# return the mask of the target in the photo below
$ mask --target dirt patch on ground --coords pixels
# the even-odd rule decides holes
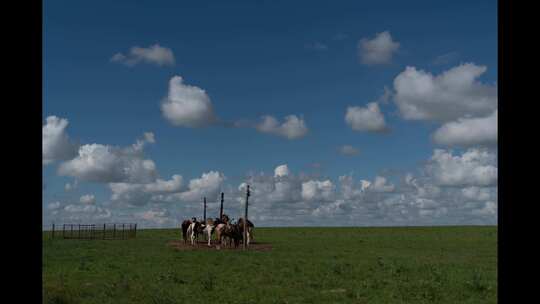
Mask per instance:
[[[242,247],[241,243],[236,249],[233,244],[233,247],[225,246],[216,246],[213,241],[211,245],[212,246],[208,246],[206,241],[199,241],[193,246],[189,243],[185,244],[183,240],[172,240],[167,243],[167,245],[173,248],[178,251],[204,250],[224,250],[241,251]],[[268,243],[251,242],[246,250],[255,251],[272,251],[272,245]]]

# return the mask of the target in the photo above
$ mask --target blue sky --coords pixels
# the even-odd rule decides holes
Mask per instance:
[[[368,103],[378,101],[387,87],[392,89],[394,80],[408,66],[436,75],[465,63],[488,68],[475,80],[494,87],[497,81],[497,22],[496,1],[455,2],[412,1],[342,1],[335,3],[324,1],[169,1],[151,2],[111,1],[74,2],[48,1],[44,3],[43,50],[43,120],[52,115],[69,120],[67,131],[70,139],[83,145],[96,143],[124,147],[131,145],[146,132],[154,133],[156,143],[145,146],[144,158],[153,159],[160,178],[169,179],[174,174],[181,174],[186,181],[200,177],[203,172],[218,171],[227,177],[226,183],[237,187],[251,171],[272,173],[278,165],[286,164],[291,172],[316,175],[320,179],[331,179],[337,186],[339,177],[354,172],[355,176],[368,180],[384,174],[396,184],[398,179],[387,172],[412,172],[430,158],[437,148],[451,149],[455,153],[464,153],[475,145],[440,147],[430,136],[447,121],[417,120],[405,119],[393,100],[378,103],[390,132],[358,132],[345,123],[345,114],[348,106],[366,107]],[[305,136],[293,140],[247,128],[224,127],[217,125],[199,128],[173,126],[163,115],[159,105],[167,95],[170,78],[180,75],[186,84],[201,88],[207,93],[218,118],[231,122],[242,120],[257,122],[265,115],[271,115],[281,122],[287,114],[301,117],[309,130]],[[57,165],[66,159],[44,166],[44,207],[55,200],[68,205],[86,192],[95,195],[97,204],[107,201],[111,193],[105,183],[80,180],[77,193],[66,193],[63,186],[77,176],[58,176]],[[386,64],[362,65],[359,45],[360,39],[372,39],[386,30],[399,46]],[[174,64],[161,66],[147,62],[129,66],[110,60],[117,53],[128,54],[132,46],[146,48],[156,44],[174,53]],[[355,156],[341,155],[338,149],[344,145],[351,145],[361,152]],[[51,219],[44,210],[44,219]]]

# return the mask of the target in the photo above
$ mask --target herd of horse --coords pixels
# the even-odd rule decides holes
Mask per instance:
[[[244,240],[244,219],[240,218],[237,222],[232,222],[226,214],[223,214],[221,218],[209,218],[204,221],[199,221],[195,218],[188,220],[184,220],[181,225],[182,231],[182,235],[185,245],[189,242],[192,246],[196,244],[200,235],[204,235],[207,240],[207,244],[210,248],[212,245],[212,234],[216,236],[215,240],[218,249],[222,245],[232,247],[233,244],[236,249]],[[249,219],[246,222],[246,245],[248,245],[253,238],[253,233],[254,225]]]

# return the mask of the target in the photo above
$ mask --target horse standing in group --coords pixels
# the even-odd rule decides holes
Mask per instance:
[[[205,227],[205,225],[197,220],[194,216],[191,220],[184,220],[181,225],[182,229],[182,234],[184,242],[184,243],[188,243],[188,238],[191,243],[193,246],[198,239],[199,234],[203,232]]]
[[[182,237],[184,241],[185,245],[188,241],[188,229],[192,223],[196,221],[195,217],[190,220],[184,220],[181,225],[182,233]]]
[[[207,239],[207,246],[211,247],[213,231],[216,231],[216,239],[218,248],[219,250],[220,245],[227,245],[231,248],[234,242],[235,249],[239,245],[240,241],[244,241],[243,237],[244,225],[244,219],[240,218],[237,223],[232,223],[227,215],[223,214],[222,218],[207,219],[205,223],[200,222],[193,218],[190,220],[186,220],[182,222],[182,232],[184,243],[191,242],[191,245],[195,245],[199,233],[203,233]],[[247,220],[246,224],[247,226],[247,238],[246,243],[248,246],[253,238],[253,232],[254,226],[251,221]]]
[[[188,235],[190,239],[191,245],[194,245],[198,238],[198,235],[201,230],[201,228],[202,224],[200,222],[196,221],[193,221],[189,226],[187,230],[187,235]]]
[[[210,218],[206,220],[206,223],[203,228],[203,233],[206,237],[208,242],[207,244],[210,248],[211,245],[211,242],[212,234],[216,228],[216,227],[220,222],[217,217],[215,220],[214,220]]]
[[[222,220],[215,228],[217,238],[218,250],[220,245],[227,245],[232,246],[233,241],[237,248],[239,241],[241,238],[237,224],[231,223],[227,215],[223,215]]]
[[[247,236],[246,245],[249,245],[251,240],[253,239],[253,234],[254,226],[252,222],[248,219],[246,222],[246,228]],[[245,241],[243,240],[244,234],[244,219],[242,218],[241,217],[238,221],[237,225],[239,226],[240,232],[242,236],[242,240]]]

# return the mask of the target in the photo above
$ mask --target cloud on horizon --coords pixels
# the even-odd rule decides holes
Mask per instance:
[[[236,218],[241,214],[245,198],[246,184],[251,185],[250,216],[257,225],[332,225],[338,223],[342,225],[433,224],[478,222],[483,223],[496,223],[497,198],[496,189],[497,174],[496,155],[488,150],[470,149],[461,154],[454,155],[451,151],[435,149],[432,156],[416,174],[409,173],[401,177],[398,184],[390,182],[387,177],[377,176],[372,180],[355,180],[352,174],[340,176],[336,182],[328,178],[317,178],[302,174],[295,174],[284,164],[276,167],[272,174],[260,173],[252,174],[238,186],[224,184],[224,175],[214,171],[202,174],[200,178],[192,179],[187,187],[182,186],[182,177],[176,175],[168,181],[163,180],[144,184],[110,184],[112,193],[111,200],[116,202],[106,207],[101,204],[85,204],[81,196],[81,203],[66,203],[63,208],[59,201],[50,202],[47,212],[54,218],[98,220],[122,218],[133,221],[139,220],[150,226],[171,227],[179,223],[177,216],[199,215],[200,201],[204,196],[209,198],[209,210],[217,210],[219,204],[213,201],[221,191],[225,192],[227,213]],[[119,203],[121,201],[132,204],[131,208]]]
[[[154,180],[157,175],[155,163],[152,160],[144,158],[143,148],[146,143],[153,143],[153,136],[145,135],[145,139],[137,141],[134,145],[124,148],[100,144],[86,144],[80,147],[77,156],[60,164],[58,168],[58,174],[61,176],[69,176],[77,178],[80,181],[86,181],[102,183],[117,182],[146,182]]]

